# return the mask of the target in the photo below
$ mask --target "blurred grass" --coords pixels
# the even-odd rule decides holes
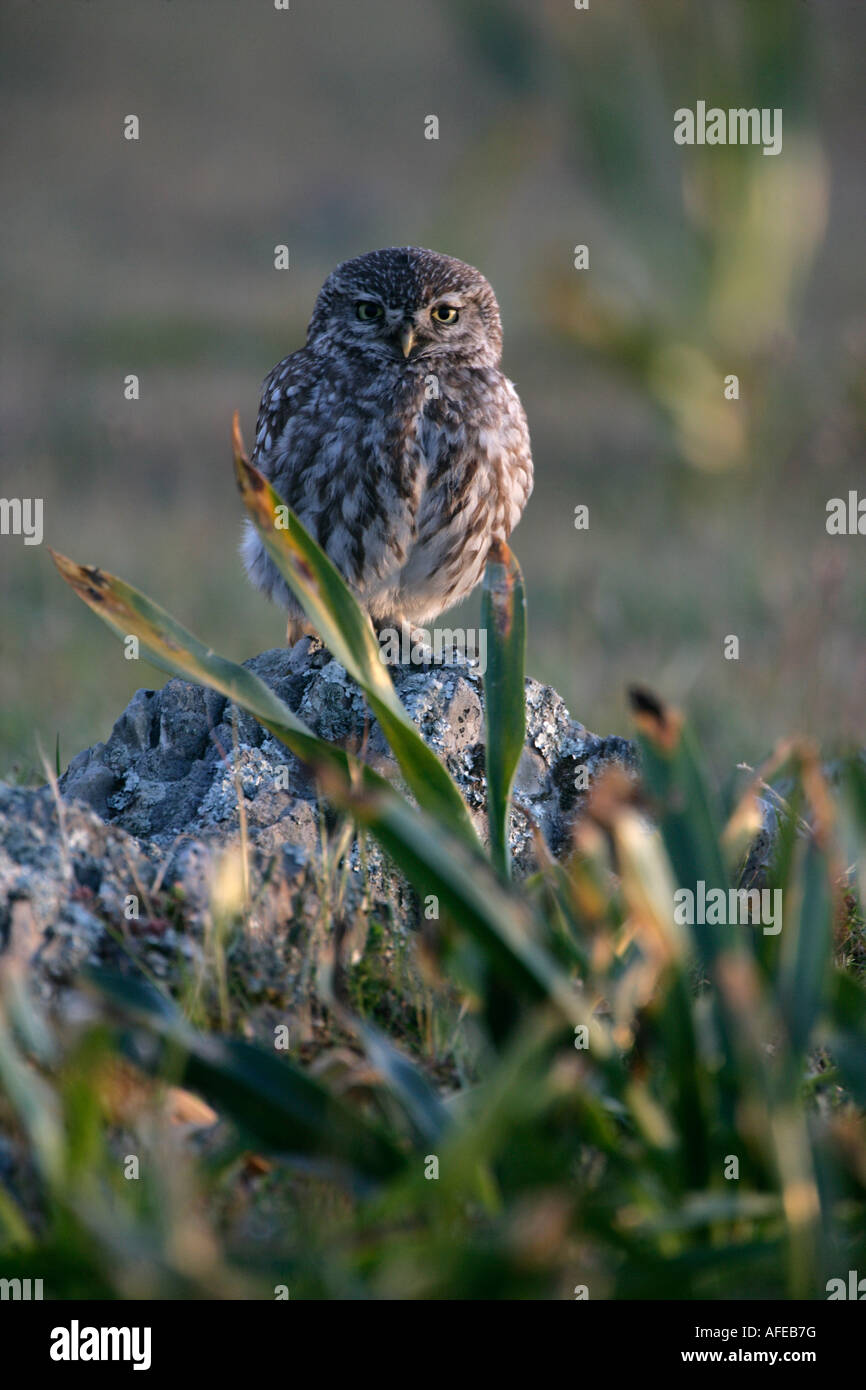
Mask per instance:
[[[641,787],[615,768],[598,778],[561,863],[543,854],[537,873],[513,884],[503,835],[492,826],[490,856],[461,829],[448,795],[418,796],[420,805],[308,732],[262,682],[203,646],[166,611],[109,573],[53,556],[62,577],[120,638],[132,631],[166,669],[219,689],[258,717],[316,773],[329,802],[371,835],[419,894],[433,893],[442,913],[424,941],[431,1009],[462,996],[457,1024],[477,1078],[457,1090],[352,1008],[339,895],[323,902],[334,958],[315,988],[332,1037],[313,1067],[280,1056],[268,1029],[266,1045],[198,1030],[191,1018],[216,993],[222,1029],[232,1026],[223,931],[255,932],[243,873],[220,876],[209,906],[214,925],[195,989],[153,987],[134,966],[88,972],[104,1006],[63,1044],[9,961],[0,975],[0,1109],[8,1154],[0,1201],[0,1243],[6,1275],[45,1278],[53,1296],[177,1297],[486,1298],[637,1298],[822,1298],[841,1267],[857,1267],[863,1253],[866,997],[850,957],[862,944],[863,847],[866,836],[866,773],[859,757],[840,765],[832,790],[813,746],[792,739],[765,776],[792,780],[767,881],[774,912],[683,922],[676,913],[677,889],[737,887],[761,816],[757,792],[777,793],[751,777],[726,822],[683,716],[643,689],[630,695],[641,755]],[[508,824],[510,781],[524,726],[522,573],[505,545],[498,546],[484,580],[491,658],[485,677],[489,817]],[[390,688],[345,582],[292,515],[286,541],[268,547],[305,611],[380,709]],[[396,708],[383,727],[409,786],[430,775],[429,750]],[[243,457],[236,430],[236,462],[245,502],[266,540],[272,538],[275,498]],[[331,843],[337,874],[352,837],[346,822]],[[187,1133],[168,1143],[163,1129],[172,1117]],[[128,1195],[119,1176],[138,1163]]]

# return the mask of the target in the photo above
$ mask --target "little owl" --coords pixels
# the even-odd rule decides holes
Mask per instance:
[[[507,538],[519,519],[532,487],[533,470],[526,418],[515,388],[499,369],[502,339],[498,302],[489,283],[475,268],[450,257],[416,247],[374,251],[340,264],[327,278],[317,298],[305,345],[272,369],[263,386],[253,460],[338,568],[378,630],[425,624],[469,594],[482,577],[491,541]],[[289,611],[288,640],[294,641],[307,629],[301,609],[248,521],[241,549],[251,581]]]

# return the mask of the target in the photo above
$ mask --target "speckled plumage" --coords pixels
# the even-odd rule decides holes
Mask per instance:
[[[526,419],[515,388],[500,371],[501,329],[497,300],[487,280],[473,267],[426,249],[394,248],[372,252],[339,265],[322,285],[308,330],[306,346],[280,361],[264,382],[253,460],[336,564],[377,627],[427,623],[468,594],[481,579],[491,540],[507,538],[519,519],[532,487],[532,464]],[[249,522],[241,547],[250,580],[289,611],[289,634],[303,614]],[[457,308],[457,322],[442,325],[433,316]],[[358,316],[376,313],[380,317],[366,322]]]

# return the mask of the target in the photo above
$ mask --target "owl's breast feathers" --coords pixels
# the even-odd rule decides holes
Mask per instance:
[[[497,369],[456,365],[435,375],[421,362],[359,374],[345,358],[333,359],[306,348],[279,362],[264,383],[253,459],[348,580],[374,619],[400,615],[421,624],[470,592],[481,576],[493,536],[507,537],[519,519],[532,487],[532,463],[525,415],[514,387]],[[252,580],[292,610],[294,601],[269,560],[249,535],[243,546]]]

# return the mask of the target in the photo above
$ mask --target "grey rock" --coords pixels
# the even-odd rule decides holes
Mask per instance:
[[[224,897],[225,858],[239,843],[242,816],[249,853],[250,916],[256,929],[232,945],[233,968],[246,961],[246,999],[290,1000],[309,987],[308,948],[323,896],[333,892],[333,852],[322,858],[322,843],[339,819],[318,801],[313,778],[295,756],[250,717],[219,695],[175,678],[158,691],[138,690],[104,742],[75,756],[60,781],[60,805],[49,790],[0,787],[0,948],[32,956],[42,993],[49,996],[86,964],[109,960],[119,964],[132,946],[152,973],[173,983],[180,969],[201,967],[217,901]],[[555,855],[566,849],[572,824],[587,794],[575,787],[576,770],[585,766],[590,785],[610,763],[635,770],[635,749],[623,738],[600,739],[573,720],[555,691],[531,679],[526,682],[527,742],[517,773],[510,837],[517,874],[533,868],[532,824],[538,825]],[[455,777],[482,837],[487,836],[482,679],[476,664],[456,654],[449,664],[391,668],[397,692],[418,728]],[[382,732],[353,681],[321,646],[305,638],[291,649],[269,650],[245,663],[322,737],[345,744],[395,779],[399,774]],[[418,918],[415,894],[387,864],[375,844],[350,841],[343,868],[342,909],[350,931],[359,903],[398,937],[413,929]]]
[[[242,796],[250,839],[257,844],[264,832],[284,823],[284,839],[312,848],[309,818],[300,813],[302,803],[316,804],[315,786],[300,761],[250,717],[220,697],[177,679],[158,692],[138,691],[106,740],[72,760],[59,785],[64,797],[83,800],[108,822],[166,849],[180,835],[220,841],[239,830],[238,796]],[[552,850],[559,851],[586,793],[575,789],[576,770],[585,765],[590,783],[607,763],[635,767],[633,746],[621,738],[600,739],[572,720],[557,692],[530,679],[526,682],[527,744],[516,778],[515,800],[545,827]],[[478,666],[454,653],[452,664],[419,668],[398,665],[392,671],[397,692],[427,742],[447,764],[484,832],[485,808],[483,688]],[[320,647],[303,638],[292,650],[272,649],[246,662],[321,737],[364,752],[371,762],[393,775],[396,770],[381,730],[347,672]],[[513,847],[519,867],[526,867],[527,822],[517,811],[513,818]]]

